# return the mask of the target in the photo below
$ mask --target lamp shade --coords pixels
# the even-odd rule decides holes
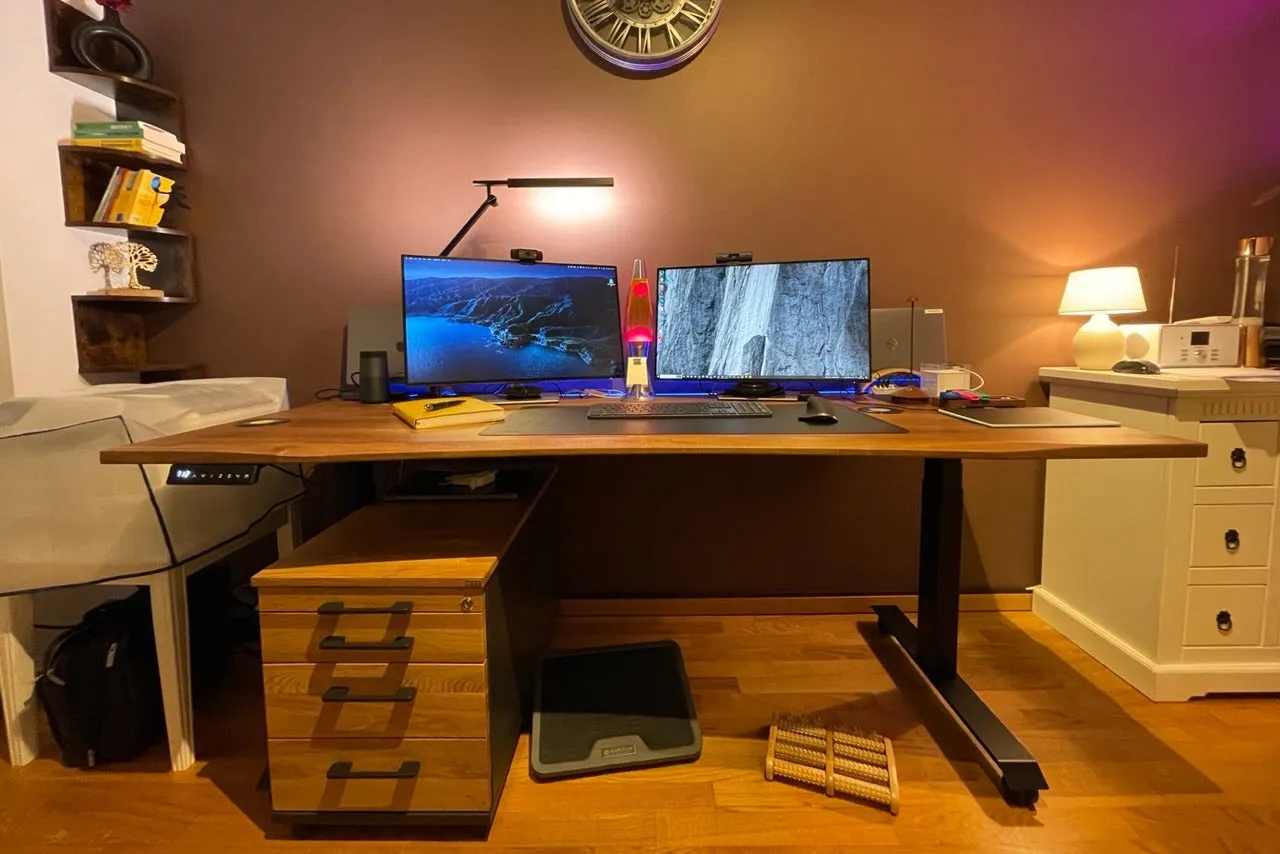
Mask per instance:
[[[1098,313],[1115,314],[1144,312],[1146,308],[1139,272],[1135,266],[1090,269],[1072,272],[1069,276],[1059,308],[1059,315],[1086,315]]]

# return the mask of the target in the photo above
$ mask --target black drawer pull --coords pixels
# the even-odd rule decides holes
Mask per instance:
[[[1224,535],[1225,546],[1229,552],[1233,552],[1237,551],[1241,545],[1241,541],[1239,533],[1236,529],[1228,529]]]
[[[368,780],[391,779],[412,779],[417,777],[420,771],[420,763],[416,761],[403,761],[398,769],[381,771],[354,771],[352,761],[340,761],[332,764],[327,771],[326,778],[332,780]]]
[[[380,614],[391,615],[412,613],[412,603],[407,601],[397,601],[386,607],[358,608],[345,606],[344,602],[332,601],[320,605],[316,613],[320,615],[375,615]]]
[[[1237,447],[1231,451],[1230,457],[1232,468],[1237,471],[1241,471],[1245,469],[1247,465],[1247,457],[1246,452],[1243,448]]]
[[[371,642],[348,642],[345,636],[331,635],[323,638],[318,645],[321,650],[353,651],[406,651],[411,649],[413,645],[413,637],[399,636],[388,642],[379,641]]]
[[[1232,618],[1229,611],[1223,610],[1216,615],[1217,627],[1219,631],[1225,633],[1231,631],[1232,627]]]
[[[392,694],[378,695],[352,695],[349,686],[332,686],[325,691],[321,698],[322,702],[404,703],[413,701],[416,696],[416,687],[409,686],[399,687]]]

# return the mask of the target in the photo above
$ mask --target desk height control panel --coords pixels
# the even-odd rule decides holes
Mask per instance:
[[[170,466],[166,484],[171,485],[252,485],[257,483],[262,466],[254,464],[176,464]]]

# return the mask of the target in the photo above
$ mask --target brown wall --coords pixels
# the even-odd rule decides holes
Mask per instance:
[[[1037,394],[1036,368],[1067,361],[1075,323],[1054,315],[1068,269],[1132,262],[1142,267],[1152,320],[1163,317],[1174,245],[1183,245],[1181,316],[1228,309],[1232,239],[1264,226],[1280,232],[1280,204],[1250,210],[1249,201],[1280,178],[1280,7],[1271,0],[968,0],[730,0],[713,43],[688,68],[656,80],[633,80],[610,74],[588,61],[570,37],[557,0],[310,0],[168,0],[141,4],[130,20],[156,52],[160,78],[185,94],[192,168],[189,181],[203,302],[162,334],[158,356],[202,359],[217,374],[285,374],[299,402],[335,380],[346,310],[397,301],[399,254],[436,252],[481,199],[471,178],[550,174],[613,174],[612,210],[595,221],[558,224],[539,215],[530,192],[509,191],[457,254],[503,258],[512,245],[542,248],[549,259],[658,265],[707,263],[717,251],[751,250],[761,259],[870,255],[875,305],[900,305],[911,294],[948,310],[951,353],[977,367],[997,392]],[[816,584],[827,592],[912,588],[913,538],[916,467],[831,464],[793,482],[818,481],[830,509],[813,535],[843,532],[863,518],[888,527],[886,553],[869,577],[838,566]],[[1041,471],[1032,464],[970,466],[967,586],[1012,589],[1034,582],[1038,574]],[[752,560],[743,552],[755,592],[786,588],[793,570]],[[726,591],[732,580],[657,577],[650,592]],[[583,589],[605,584],[583,558]]]

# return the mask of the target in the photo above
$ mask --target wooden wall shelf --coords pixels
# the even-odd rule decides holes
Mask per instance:
[[[169,364],[134,366],[127,365],[98,367],[87,370],[82,369],[80,373],[93,374],[120,373],[134,373],[146,375],[160,374],[189,373],[199,372],[203,370],[203,366],[197,363],[173,363]]]
[[[190,237],[189,233],[181,230],[163,227],[153,227],[133,225],[122,223],[97,222],[93,221],[68,219],[64,224],[69,227],[95,229],[103,229],[115,231],[127,231],[131,233],[131,239],[135,234],[144,236],[165,237],[180,239],[186,239]]]
[[[166,208],[163,226],[152,227],[92,221],[115,168],[148,169],[173,178],[184,174],[185,166],[141,153],[61,143],[58,147],[65,226],[122,233],[130,240],[146,245],[158,256],[157,272],[138,271],[141,284],[165,292],[160,299],[126,298],[92,294],[71,296],[79,370],[89,381],[110,381],[109,376],[124,373],[139,375],[143,383],[204,372],[199,363],[153,363],[147,351],[150,337],[175,317],[163,308],[198,304],[192,235],[173,225],[181,225],[182,209]],[[114,100],[117,120],[148,122],[183,137],[182,101],[178,94],[152,83],[83,66],[70,46],[74,28],[92,18],[60,0],[44,0],[49,71]]]
[[[58,146],[62,160],[76,160],[103,164],[113,168],[117,166],[134,169],[147,169],[167,173],[183,173],[186,169],[185,165],[139,153],[124,150],[62,144]]]
[[[128,300],[130,307],[137,307],[167,305],[191,305],[198,304],[199,300],[194,298],[182,297],[140,298],[118,297],[99,294],[83,294],[71,296],[73,303],[90,303],[119,304],[123,300]]]
[[[91,17],[59,0],[44,0],[45,8],[47,46],[50,72],[113,99],[117,106],[117,117],[122,120],[142,120],[164,128],[182,136],[183,117],[181,99],[176,93],[159,86],[123,75],[104,72],[81,64],[71,48],[71,35],[76,26]]]

